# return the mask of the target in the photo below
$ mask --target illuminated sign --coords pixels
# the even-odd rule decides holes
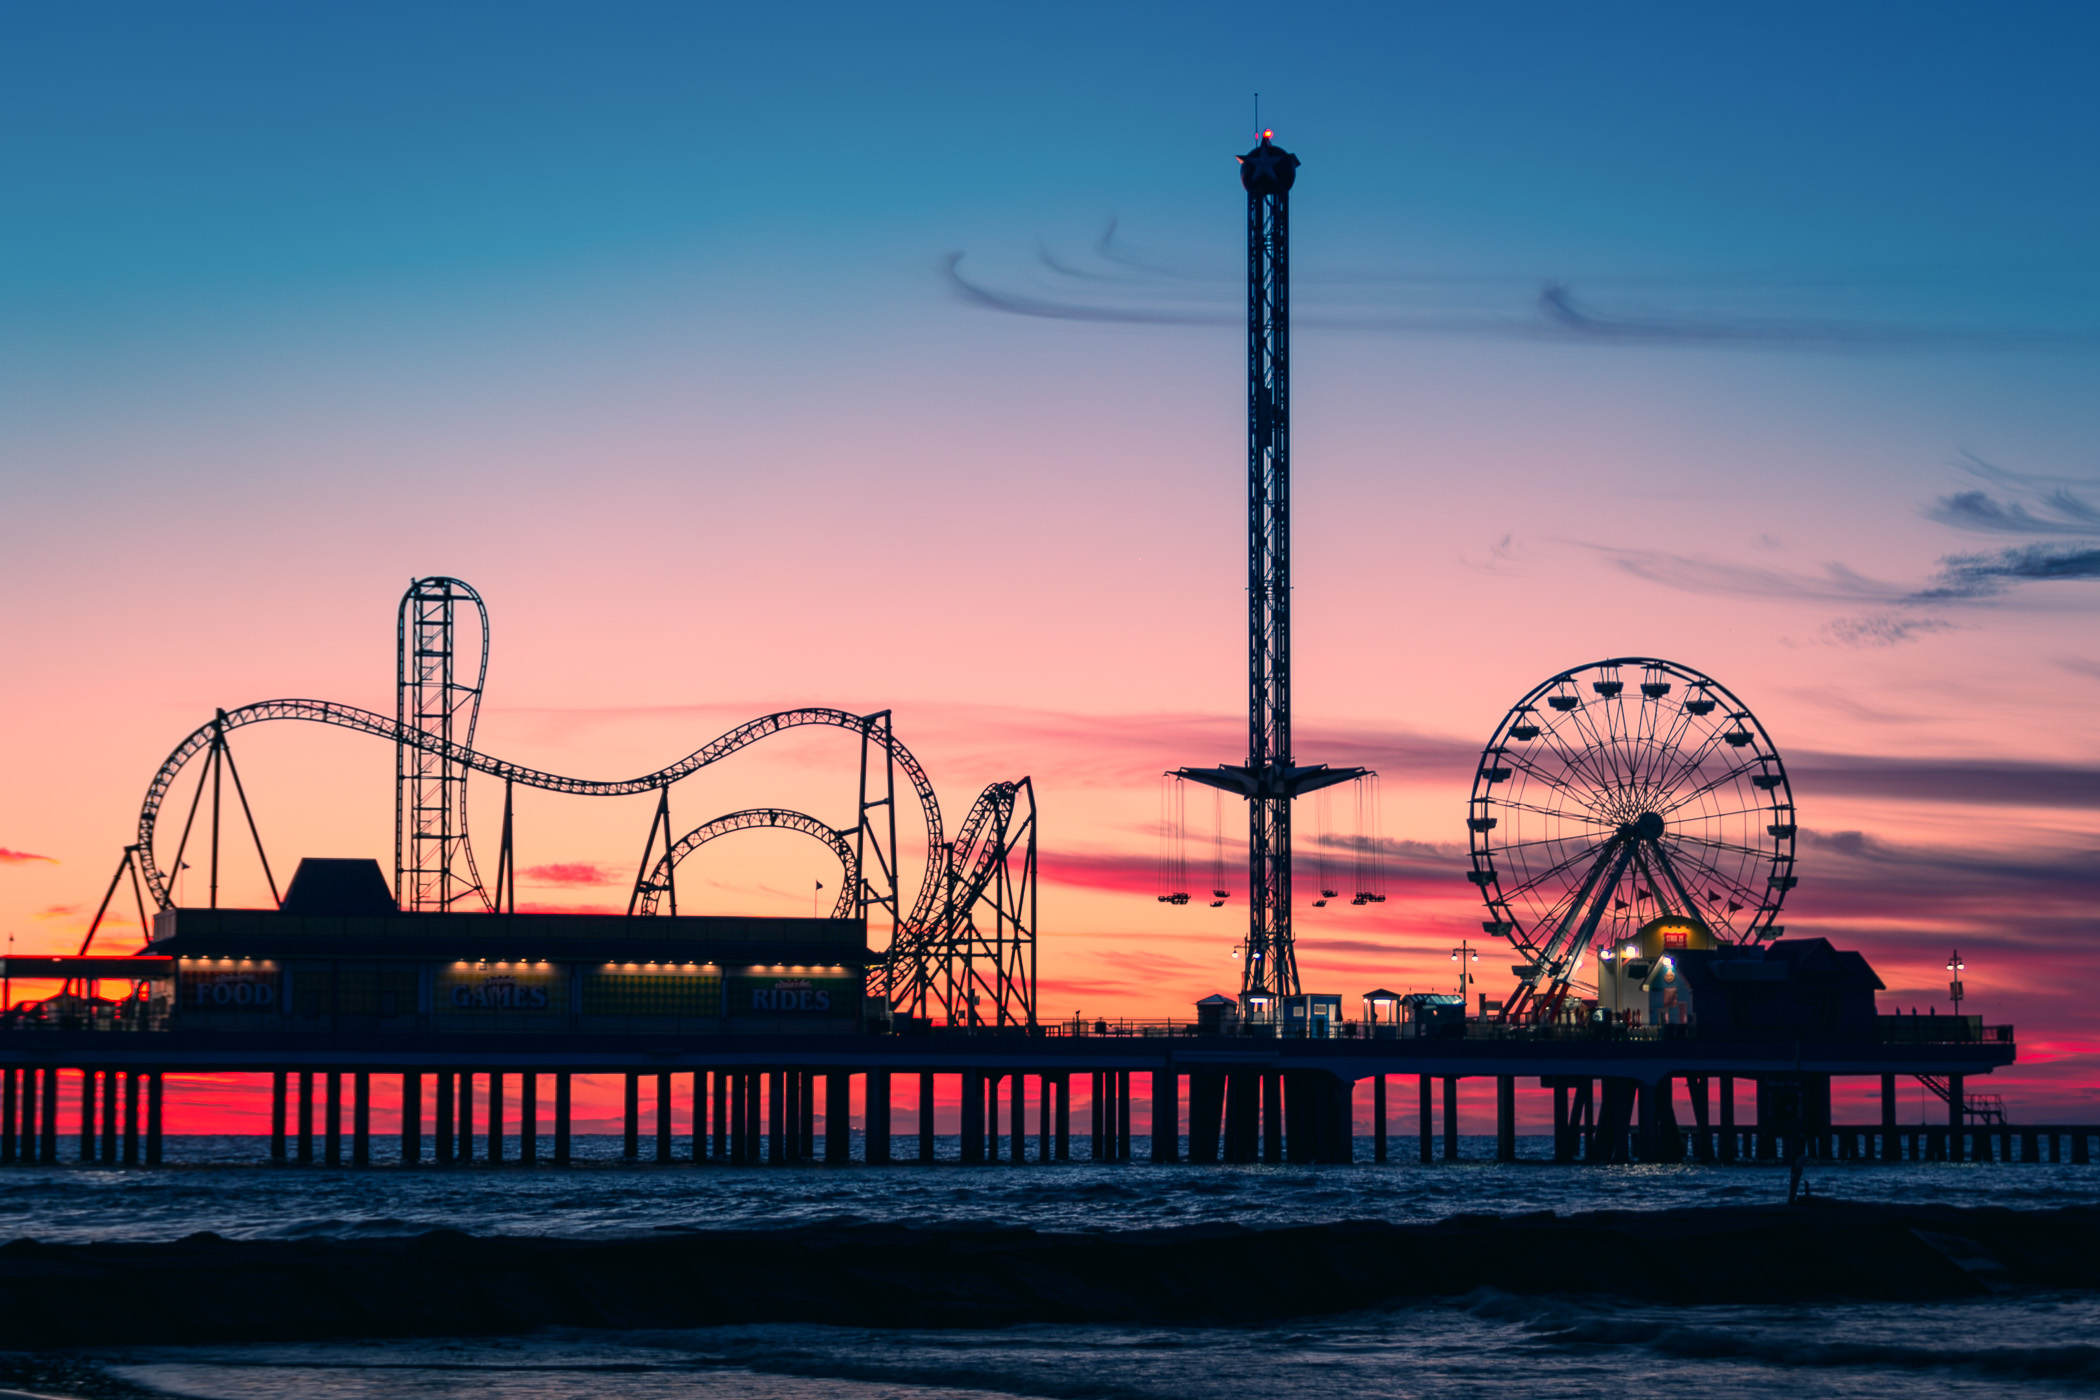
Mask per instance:
[[[731,978],[730,1008],[733,1015],[816,1017],[858,1015],[862,988],[857,978],[786,975],[747,975]]]
[[[491,1013],[562,1014],[566,1013],[566,975],[552,968],[516,968],[475,966],[442,969],[434,979],[432,1005],[434,1012],[467,1015]]]
[[[181,1007],[198,1012],[273,1013],[280,1009],[279,974],[275,971],[238,970],[232,971],[194,971],[185,969],[178,973],[178,996]]]

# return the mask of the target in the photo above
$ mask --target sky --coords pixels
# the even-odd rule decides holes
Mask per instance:
[[[2096,48],[2100,21],[2082,5],[1775,5],[1728,13],[1659,5],[867,7],[371,5],[11,7],[0,19],[0,614],[0,923],[23,952],[76,948],[157,765],[212,709],[295,695],[391,711],[395,604],[412,576],[456,575],[488,599],[493,642],[480,748],[579,777],[657,769],[746,718],[798,704],[890,711],[956,822],[985,783],[1030,774],[1043,810],[1043,1013],[1167,1018],[1235,982],[1244,911],[1155,901],[1158,774],[1243,753],[1243,199],[1232,162],[1262,122],[1305,161],[1293,197],[1296,702],[1300,758],[1378,768],[1393,895],[1383,906],[1300,911],[1299,959],[1309,989],[1445,988],[1454,941],[1480,932],[1462,821],[1477,752],[1514,700],[1555,672],[1611,655],[1662,655],[1716,676],[1752,706],[1792,771],[1802,833],[1786,927],[1865,951],[1900,1007],[1944,1005],[1948,950],[1967,960],[1968,1010],[2020,1027],[2021,1064],[1991,1081],[2021,1116],[2091,1119],[2100,1102],[2100,927],[2100,459]],[[242,731],[236,750],[272,861],[391,853],[391,753],[358,735],[282,724]],[[520,798],[521,904],[620,907],[648,825],[648,799]],[[681,827],[745,805],[788,805],[849,822],[855,754],[843,734],[776,739],[673,790]],[[765,833],[714,844],[681,883],[681,910],[793,914],[837,868],[814,842]],[[268,899],[246,854],[227,857],[228,902]]]

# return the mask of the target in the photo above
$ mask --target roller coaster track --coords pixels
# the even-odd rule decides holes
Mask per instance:
[[[767,828],[799,831],[825,843],[840,860],[844,876],[831,917],[839,920],[853,916],[859,884],[858,860],[848,832],[842,832],[806,814],[788,809],[764,808],[743,810],[721,816],[692,830],[662,856],[641,888],[636,912],[646,915],[655,915],[660,897],[669,889],[674,867],[704,843],[736,831]]]
[[[243,706],[199,727],[176,747],[152,778],[139,811],[138,861],[156,908],[173,908],[168,877],[156,866],[153,837],[160,810],[185,765],[212,745],[215,734],[262,722],[305,721],[352,730],[425,751],[496,779],[553,792],[586,796],[633,795],[662,789],[765,738],[791,729],[815,725],[843,728],[883,744],[916,792],[926,824],[927,865],[909,917],[899,920],[898,943],[923,946],[947,894],[951,849],[943,839],[942,817],[934,790],[922,766],[903,744],[867,718],[836,709],[811,707],[773,713],[738,725],[677,762],[654,772],[628,779],[594,780],[567,777],[503,760],[401,725],[393,718],[339,703],[302,699],[279,699]]]

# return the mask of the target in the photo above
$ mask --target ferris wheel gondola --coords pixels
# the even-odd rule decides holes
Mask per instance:
[[[1689,667],[1653,658],[1626,657],[1573,668],[1538,685],[1508,712],[1484,750],[1474,778],[1468,812],[1472,867],[1468,874],[1486,904],[1485,932],[1508,939],[1520,955],[1517,990],[1504,1006],[1504,1020],[1553,1020],[1576,985],[1588,950],[1611,947],[1663,915],[1696,920],[1722,942],[1751,943],[1779,937],[1777,917],[1794,877],[1796,827],[1790,785],[1776,748],[1749,708],[1717,681]]]

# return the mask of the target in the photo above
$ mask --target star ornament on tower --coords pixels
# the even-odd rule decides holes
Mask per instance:
[[[1286,193],[1294,182],[1296,169],[1300,163],[1298,157],[1272,144],[1273,131],[1263,131],[1258,146],[1239,158],[1243,187],[1251,193],[1264,195]]]

